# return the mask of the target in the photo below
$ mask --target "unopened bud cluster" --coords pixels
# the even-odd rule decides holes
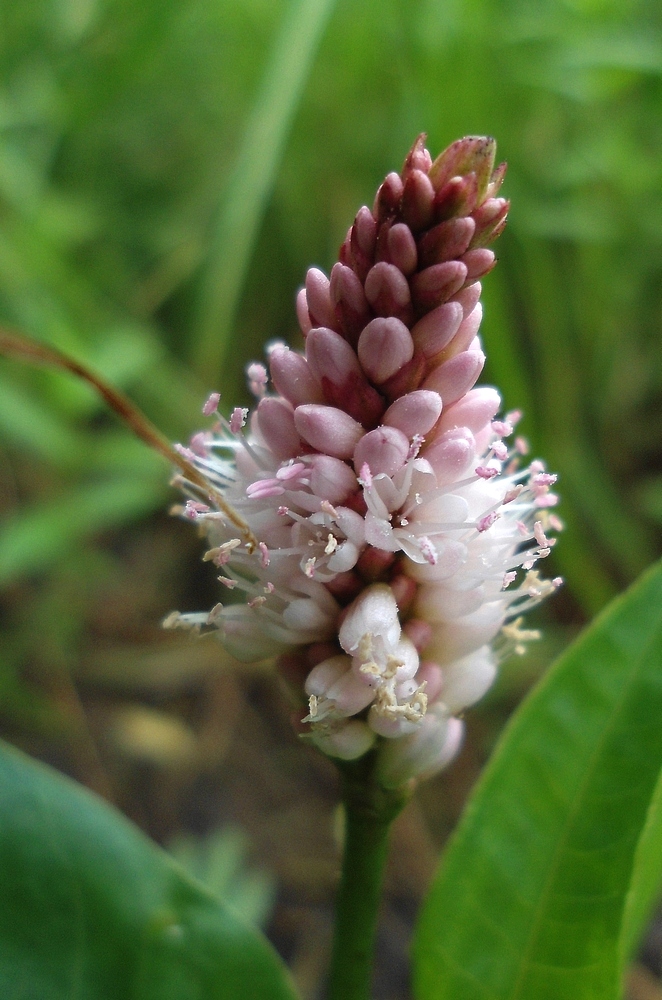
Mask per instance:
[[[518,413],[496,419],[502,401],[494,388],[473,388],[486,361],[479,338],[481,278],[495,265],[494,253],[486,247],[504,228],[509,203],[498,195],[506,165],[494,168],[495,142],[470,136],[453,144],[433,162],[420,136],[400,172],[387,175],[371,208],[360,208],[329,277],[312,267],[296,303],[305,348],[302,354],[278,343],[269,350],[269,367],[249,365],[248,382],[259,401],[253,413],[238,408],[226,419],[218,415],[218,394],[212,394],[203,411],[216,417],[213,427],[196,435],[184,452],[249,527],[258,544],[245,542],[223,512],[190,483],[184,515],[202,526],[211,546],[204,557],[218,566],[220,581],[233,595],[209,613],[170,616],[169,625],[215,626],[228,650],[245,661],[280,654],[280,671],[308,708],[299,713],[301,732],[329,755],[352,760],[377,746],[379,776],[387,787],[436,771],[451,759],[461,743],[463,710],[482,696],[494,679],[498,658],[536,635],[521,627],[520,615],[560,584],[542,579],[534,565],[549,554],[559,522],[553,513],[555,480],[538,460],[522,468],[527,443],[513,435]]]

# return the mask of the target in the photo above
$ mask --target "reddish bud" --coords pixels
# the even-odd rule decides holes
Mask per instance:
[[[414,346],[410,332],[406,325],[394,317],[379,317],[374,319],[363,329],[358,342],[358,356],[363,370],[371,381],[379,385],[386,381],[411,360],[414,352]]]
[[[416,349],[424,354],[426,358],[433,358],[448,345],[457,332],[463,320],[464,315],[462,305],[457,302],[448,302],[426,313],[413,328],[411,334]]]
[[[305,358],[296,352],[283,345],[278,345],[269,353],[269,364],[271,379],[277,391],[295,407],[304,403],[323,402],[323,396],[320,384],[311,371]]]
[[[365,283],[365,293],[369,303],[379,316],[396,316],[404,321],[409,318],[411,310],[411,296],[408,282],[402,272],[394,265],[383,262],[377,262],[367,275]]]
[[[460,257],[468,248],[475,231],[475,223],[472,217],[451,218],[439,224],[427,232],[422,238],[419,244],[420,264],[425,267]]]
[[[437,192],[434,202],[434,215],[436,219],[442,220],[469,215],[473,210],[477,202],[478,194],[477,178],[473,172],[461,177],[453,177]]]
[[[448,261],[428,268],[415,274],[412,279],[411,286],[414,303],[419,312],[427,312],[446,301],[461,288],[467,277],[467,266],[461,261]]]
[[[427,175],[420,170],[411,170],[404,185],[401,210],[403,219],[413,231],[417,232],[427,227],[433,219],[433,204],[435,193],[432,185]]]
[[[257,409],[257,421],[259,430],[267,445],[274,454],[281,460],[296,457],[301,451],[302,443],[294,424],[294,410],[290,403],[279,397],[265,397],[259,403]]]
[[[389,228],[386,235],[386,239],[389,261],[407,276],[413,273],[416,269],[418,261],[418,254],[416,242],[411,231],[405,223],[398,223]]]
[[[335,314],[331,301],[329,280],[323,272],[316,268],[310,268],[306,275],[306,294],[308,310],[313,325],[317,327],[324,326],[334,329],[336,323]]]
[[[476,248],[465,253],[462,259],[462,263],[466,266],[467,270],[466,281],[472,281],[482,277],[492,270],[496,263],[496,258],[492,250],[481,248]]]
[[[398,211],[403,192],[403,183],[398,173],[390,172],[378,190],[372,214],[379,223],[390,215],[394,215]]]
[[[361,281],[350,267],[337,262],[332,269],[330,281],[330,295],[335,314],[342,331],[351,344],[355,344],[360,333],[371,315]]]
[[[427,174],[432,164],[432,159],[429,152],[425,147],[426,133],[421,133],[415,141],[405,160],[401,175],[404,182],[412,170],[419,170]]]

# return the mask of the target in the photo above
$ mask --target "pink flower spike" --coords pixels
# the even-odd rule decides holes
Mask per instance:
[[[220,393],[216,392],[212,392],[208,398],[202,408],[202,412],[205,416],[209,416],[213,414],[217,411],[220,400]]]

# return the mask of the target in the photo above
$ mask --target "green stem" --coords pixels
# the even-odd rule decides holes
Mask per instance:
[[[391,823],[409,798],[406,789],[385,790],[376,781],[374,773],[375,755],[371,753],[360,760],[339,764],[343,779],[343,801],[345,812],[345,838],[341,881],[338,893],[328,998],[332,1000],[368,1000],[371,986],[374,944],[384,868],[388,851],[388,836]]]

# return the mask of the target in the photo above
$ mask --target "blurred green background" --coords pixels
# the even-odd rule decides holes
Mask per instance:
[[[513,202],[509,226],[497,245],[500,264],[485,282],[486,381],[500,386],[506,407],[524,409],[523,431],[559,476],[565,531],[553,559],[568,585],[541,614],[547,640],[526,660],[505,670],[501,686],[474,719],[476,749],[421,796],[422,818],[407,836],[441,841],[506,712],[566,638],[660,554],[662,530],[662,6],[653,0],[287,0],[34,0],[0,6],[0,321],[86,360],[131,395],[172,439],[182,440],[201,423],[200,407],[210,390],[221,390],[226,407],[247,401],[242,370],[270,338],[295,338],[294,296],[309,265],[330,269],[348,226],[388,170],[398,169],[417,132],[426,131],[433,156],[461,134],[494,134],[509,168],[504,190]],[[273,683],[260,667],[237,674],[216,645],[159,633],[159,620],[174,607],[191,611],[215,603],[213,576],[202,567],[196,533],[168,517],[168,469],[110,416],[87,388],[57,374],[0,360],[0,584],[2,588],[0,720],[6,736],[57,763],[119,804],[161,841],[189,829],[202,834],[229,821],[247,827],[287,896],[275,936],[296,967],[309,996],[322,961],[297,922],[301,896],[319,875],[319,840],[299,804],[302,786],[323,798],[329,819],[336,790],[325,763],[301,764]],[[296,858],[275,849],[287,816],[311,847],[308,870],[299,839]],[[311,905],[326,905],[336,869],[331,864]],[[279,779],[260,777],[267,749],[279,759]],[[439,787],[445,791],[445,819],[433,821]],[[264,808],[277,825],[259,826]]]

